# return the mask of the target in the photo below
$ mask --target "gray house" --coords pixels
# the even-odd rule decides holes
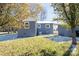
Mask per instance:
[[[71,30],[70,29],[66,29],[65,27],[60,26],[60,23],[62,26],[63,23],[59,21],[58,22],[56,21],[39,21],[29,20],[27,21],[23,21],[25,26],[22,28],[18,30],[18,37],[30,37],[38,35],[45,35],[50,34],[54,34],[55,31],[59,32],[58,33],[58,35],[65,36],[71,36]],[[78,36],[79,38],[79,26],[77,26],[75,30],[76,30],[76,36]]]
[[[53,34],[53,31],[57,31],[58,27],[58,23],[54,21],[39,21],[29,20],[27,21],[23,21],[25,26],[24,27],[24,28],[19,29],[18,32],[18,37],[30,37],[38,35],[44,35],[49,34]]]

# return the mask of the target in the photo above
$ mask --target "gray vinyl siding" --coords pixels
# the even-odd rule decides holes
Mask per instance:
[[[35,33],[36,29],[36,22],[34,21],[29,21],[30,27],[29,29],[25,29],[23,28],[18,30],[18,37],[31,37],[36,35],[36,31]]]
[[[72,33],[70,29],[67,29],[59,25],[58,26],[58,34],[62,36],[71,36]],[[75,30],[76,31],[74,32],[79,31],[79,26],[76,26]]]
[[[43,33],[44,35],[47,34],[53,34],[53,24],[47,23],[43,23],[45,24],[41,23],[42,24],[39,23],[41,26],[41,28],[38,27],[37,30],[37,35],[40,35],[40,31],[42,35]],[[50,28],[46,28],[46,24],[49,24],[50,26]]]
[[[58,34],[62,36],[71,36],[71,30],[65,28],[59,25],[58,26]]]

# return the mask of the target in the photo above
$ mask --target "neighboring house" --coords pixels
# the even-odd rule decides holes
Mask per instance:
[[[31,20],[27,20],[29,21],[24,21],[25,27],[21,29],[18,30],[18,37],[29,37],[33,36],[40,35],[53,34],[53,31],[57,31],[58,27],[58,23],[55,21],[36,21],[38,22]]]
[[[70,29],[66,29],[66,28],[59,25],[58,26],[58,31],[59,35],[64,36],[71,36],[72,33]],[[76,36],[79,37],[79,27],[78,25],[75,29]]]
[[[61,26],[62,25],[58,25],[58,35],[65,36],[71,36],[71,30],[67,29],[66,28]]]

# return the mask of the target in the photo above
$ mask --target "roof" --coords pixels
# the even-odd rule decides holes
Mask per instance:
[[[27,18],[29,19],[24,19],[23,22],[28,21],[36,21],[36,20],[32,18]]]
[[[36,22],[42,24],[43,23],[47,23],[58,24],[62,24],[62,22],[58,21],[38,21]]]

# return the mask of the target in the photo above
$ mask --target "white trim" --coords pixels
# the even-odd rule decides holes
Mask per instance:
[[[24,29],[30,29],[30,25],[29,22],[24,22]],[[26,25],[26,23],[28,24]],[[27,27],[26,27],[27,26]]]
[[[63,24],[63,22],[61,21],[38,21],[35,23],[40,24],[50,24],[48,23],[55,24]]]
[[[35,35],[37,35],[37,25],[35,21]]]
[[[40,28],[41,28],[41,24],[38,24],[37,27]]]
[[[45,24],[45,28],[49,28],[50,28],[50,24]],[[47,26],[48,26],[49,27],[47,27]]]

